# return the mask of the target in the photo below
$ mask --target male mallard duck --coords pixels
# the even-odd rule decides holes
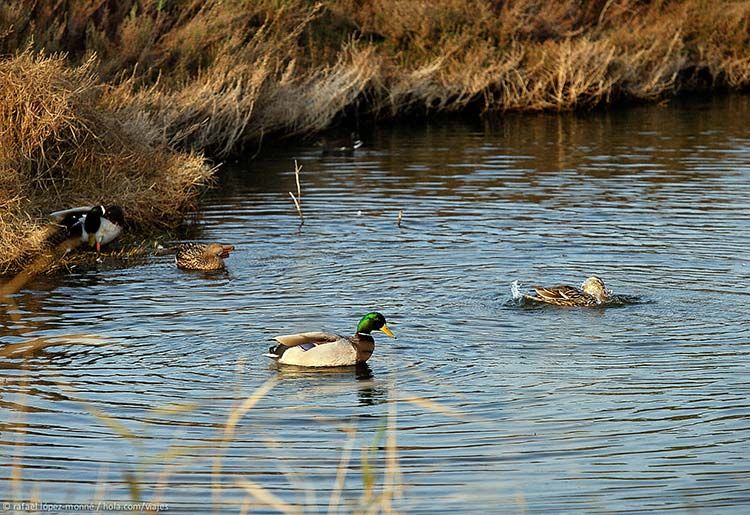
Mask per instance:
[[[385,316],[377,312],[370,312],[361,319],[353,336],[348,337],[326,332],[311,332],[280,336],[274,338],[279,344],[270,348],[267,357],[277,359],[279,363],[311,367],[322,367],[351,366],[366,362],[371,356],[374,350],[375,342],[370,332],[378,330],[393,338],[396,338],[386,324]]]
[[[54,212],[49,215],[68,230],[68,237],[80,238],[82,242],[86,242],[91,246],[95,246],[97,251],[100,252],[101,246],[109,243],[118,237],[122,231],[125,224],[123,209],[116,205],[105,207],[100,205],[92,207],[87,206]]]
[[[224,268],[224,263],[223,258],[227,258],[232,250],[234,250],[234,246],[214,243],[210,244],[186,243],[178,246],[175,255],[175,261],[178,268],[190,270],[201,270],[206,271],[219,270]]]
[[[588,307],[601,305],[609,300],[610,292],[606,290],[603,282],[598,276],[591,276],[583,282],[580,289],[566,285],[561,285],[550,287],[532,286],[537,296],[529,295],[525,296],[532,300],[562,306],[583,306]]]

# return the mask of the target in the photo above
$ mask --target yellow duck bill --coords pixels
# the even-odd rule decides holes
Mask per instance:
[[[392,338],[396,338],[392,331],[390,330],[386,324],[384,324],[380,329],[383,333]]]

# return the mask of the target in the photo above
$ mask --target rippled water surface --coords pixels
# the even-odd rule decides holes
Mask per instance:
[[[273,510],[262,502],[301,506],[307,511],[347,511],[371,501],[410,512],[637,511],[668,508],[683,512],[746,511],[750,506],[749,244],[750,230],[750,100],[735,96],[712,102],[574,115],[508,116],[488,126],[457,123],[361,130],[367,145],[352,155],[323,155],[317,146],[267,149],[255,160],[224,167],[219,188],[207,195],[193,240],[234,243],[226,275],[177,271],[169,255],[127,262],[106,259],[96,267],[32,281],[0,314],[3,345],[0,351],[0,502],[24,499],[54,504],[139,499],[167,503],[171,512]],[[363,313],[375,309],[385,313],[397,341],[375,332],[377,346],[368,368],[315,371],[275,367],[263,356],[273,335],[322,328],[350,334]],[[617,294],[638,296],[639,302],[604,310],[517,306],[511,300],[510,284],[577,284],[595,272]],[[293,158],[302,165],[302,202],[306,223],[301,229],[288,191],[294,190]],[[14,354],[12,345],[32,341],[42,348],[25,360]],[[235,409],[256,392],[247,412]]]

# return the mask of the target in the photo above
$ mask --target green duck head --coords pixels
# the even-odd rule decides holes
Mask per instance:
[[[387,326],[385,317],[381,313],[375,312],[370,312],[363,317],[358,324],[356,333],[370,334],[373,331],[381,331],[391,338],[395,338],[395,336]]]

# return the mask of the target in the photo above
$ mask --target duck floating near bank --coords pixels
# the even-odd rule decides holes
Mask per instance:
[[[210,271],[225,269],[224,259],[234,250],[234,246],[226,244],[210,243],[212,244],[186,243],[178,246],[175,253],[175,261],[178,268],[189,270],[195,270]]]
[[[371,334],[372,331],[381,331],[391,338],[396,338],[387,325],[385,317],[377,312],[369,312],[361,319],[353,336],[348,337],[326,332],[310,332],[280,336],[274,338],[279,344],[270,348],[266,356],[275,359],[280,363],[285,364],[309,367],[324,367],[351,366],[364,363],[370,358],[374,350],[375,342]]]
[[[66,228],[69,238],[79,238],[83,242],[95,247],[98,253],[101,249],[101,246],[110,243],[120,235],[125,225],[124,212],[120,206],[114,205],[106,207],[100,205],[92,207],[86,206],[53,212],[50,216],[62,226]]]
[[[352,132],[346,137],[335,139],[323,138],[318,144],[323,147],[323,155],[340,154],[346,154],[353,153],[353,151],[363,146],[363,141],[359,139],[356,133]]]
[[[536,295],[524,295],[524,298],[534,301],[561,306],[577,306],[586,307],[599,306],[606,303],[609,299],[611,294],[605,287],[604,283],[598,276],[591,276],[584,281],[580,288],[566,285],[559,285],[550,287],[532,286]]]

